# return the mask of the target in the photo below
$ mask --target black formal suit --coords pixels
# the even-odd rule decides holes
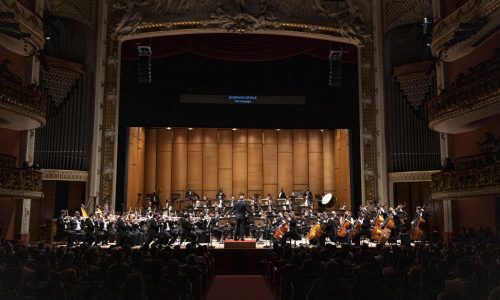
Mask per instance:
[[[289,237],[290,238],[294,240],[300,240],[301,238],[301,237],[297,230],[297,223],[295,220],[291,220],[289,224],[289,230],[282,236],[281,243],[283,245],[285,245]]]
[[[95,233],[97,225],[96,224],[92,218],[87,218],[84,223],[85,223],[85,240],[86,242],[91,244],[96,242],[96,235]]]
[[[244,239],[245,227],[245,222],[246,212],[250,212],[250,211],[247,207],[244,201],[240,199],[237,202],[234,206],[232,210],[232,214],[233,212],[235,216],[235,225],[234,236],[234,240],[236,240],[238,235],[238,228],[239,230],[239,236],[242,241]]]
[[[283,191],[279,193],[278,198],[281,199],[286,199],[286,196],[285,191],[284,193]]]
[[[152,241],[157,238],[159,238],[160,227],[156,219],[155,218],[151,218],[148,222],[148,229],[146,241],[145,240],[144,246],[149,246]]]
[[[189,222],[190,221],[185,218],[181,218],[180,220],[180,224],[182,228],[182,231],[180,243],[181,245],[186,239],[190,239],[193,244],[197,244],[197,236],[195,232],[195,226]]]
[[[122,217],[119,217],[117,221],[116,220],[117,231],[116,229],[117,240],[116,244],[119,246],[121,246],[124,244],[128,229],[128,227]]]

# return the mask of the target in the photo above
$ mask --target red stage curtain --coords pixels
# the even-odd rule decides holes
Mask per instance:
[[[153,53],[153,58],[161,58],[183,53],[190,53],[208,58],[228,61],[247,62],[260,62],[285,59],[299,55],[307,55],[321,59],[327,60],[331,50],[342,50],[347,51],[343,56],[343,63],[357,63],[357,50],[355,46],[322,40],[288,36],[261,34],[240,34],[223,33],[219,34],[201,34],[168,36],[149,39],[134,40],[124,42],[122,46],[122,59],[129,60],[137,59],[137,43],[140,42],[144,45],[150,45]]]

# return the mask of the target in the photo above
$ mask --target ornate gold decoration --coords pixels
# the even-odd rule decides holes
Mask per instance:
[[[476,196],[481,195],[495,194],[500,193],[500,163],[495,164],[478,169],[472,169],[460,170],[449,172],[440,172],[432,175],[431,191],[433,200],[446,197],[462,197],[474,195]]]
[[[437,171],[421,171],[399,172],[395,172],[389,173],[389,181],[394,183],[395,182],[412,182],[431,181],[432,179],[432,175],[440,171],[435,170]]]
[[[46,122],[46,107],[47,99],[46,95],[35,86],[24,86],[15,82],[2,79],[0,82],[0,108],[12,111],[38,121],[43,127]]]
[[[433,128],[438,124],[448,119],[452,118],[494,105],[499,104],[500,90],[500,68],[497,68],[495,72],[471,82],[463,85],[440,95],[432,99],[429,103],[429,127]]]
[[[27,170],[23,170],[7,168],[0,168],[0,195],[5,196],[9,196],[28,195],[36,198],[43,197],[43,192],[42,194],[43,186],[42,173],[39,171],[29,169]]]
[[[420,110],[421,107],[425,100],[433,81],[433,76],[434,72],[431,72],[433,67],[433,61],[423,61],[416,63],[400,66],[394,68],[394,76],[396,79],[407,100],[414,110]]]
[[[20,31],[30,33],[30,37],[21,39],[22,47],[17,47],[15,52],[21,55],[34,55],[39,49],[43,49],[45,41],[43,30],[43,21],[39,16],[22,5],[19,1],[13,0],[2,0],[0,3],[0,11],[13,12],[15,21],[20,25]],[[12,52],[15,49],[10,48]],[[13,45],[5,45],[9,47]]]
[[[87,182],[88,178],[88,172],[86,171],[69,170],[49,169],[42,169],[41,171],[43,175],[42,178],[44,180],[55,180],[70,181],[74,181]]]
[[[49,70],[41,72],[41,79],[45,88],[47,88],[52,101],[58,106],[62,104],[76,85],[78,80],[81,78],[83,71],[83,67],[81,64],[75,63],[58,58],[48,57]]]

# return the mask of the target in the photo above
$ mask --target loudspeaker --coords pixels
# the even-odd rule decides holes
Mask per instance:
[[[140,46],[139,44],[138,49],[138,65],[137,63],[138,79],[139,83],[151,83],[152,79],[151,68],[151,53],[152,55],[151,48],[148,46]]]
[[[329,85],[330,87],[334,87],[336,88],[341,87],[342,83],[342,50],[340,51],[332,51],[330,52],[329,61]]]

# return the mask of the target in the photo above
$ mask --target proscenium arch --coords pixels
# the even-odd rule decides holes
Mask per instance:
[[[112,88],[114,89],[116,102],[114,110],[115,114],[114,127],[117,131],[119,127],[119,114],[121,54],[122,45],[125,41],[180,35],[209,34],[224,33],[247,34],[259,34],[289,36],[322,40],[352,45],[356,47],[358,60],[358,88],[359,140],[359,162],[355,162],[351,157],[351,168],[359,168],[359,179],[354,177],[354,172],[350,172],[351,176],[350,181],[360,180],[360,196],[351,192],[352,198],[352,207],[356,207],[365,202],[366,194],[364,180],[365,176],[364,172],[365,160],[363,148],[364,141],[363,136],[364,129],[363,122],[363,111],[361,108],[363,104],[362,85],[362,62],[361,48],[365,45],[359,40],[341,35],[341,30],[337,28],[305,24],[283,23],[284,29],[265,29],[233,32],[224,29],[212,28],[182,28],[167,30],[154,30],[154,28],[166,28],[165,23],[160,26],[152,25],[138,26],[146,32],[137,32],[129,35],[119,36],[117,40],[112,42],[117,43],[116,52],[116,83]],[[114,208],[116,204],[116,195],[118,163],[118,140],[116,137],[113,142],[114,153],[113,154],[112,188],[110,192],[111,196],[111,207]],[[198,21],[182,21],[184,22],[171,23],[171,27],[182,26],[189,27],[200,22]],[[103,198],[104,186],[103,181],[105,177],[101,175],[100,190],[101,199]],[[104,145],[106,137],[103,133],[102,141]],[[313,31],[309,28],[319,29]],[[328,34],[322,32],[332,32]],[[119,135],[115,132],[115,136]]]

